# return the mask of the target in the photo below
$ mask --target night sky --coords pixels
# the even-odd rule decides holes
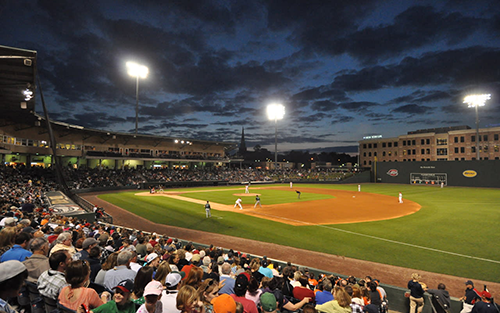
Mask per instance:
[[[471,93],[492,93],[487,106],[479,109],[481,127],[500,126],[500,6],[498,1],[404,1],[380,1],[358,0],[336,1],[251,0],[199,1],[186,0],[168,1],[53,1],[6,0],[0,3],[0,44],[38,51],[38,69],[51,119],[86,127],[121,132],[135,132],[135,79],[127,74],[126,61],[134,61],[149,67],[149,76],[140,82],[139,133],[196,139],[238,142],[244,126],[248,149],[258,145],[274,150],[274,121],[268,121],[265,107],[272,102],[282,103],[286,108],[285,118],[278,122],[279,151],[355,145],[366,135],[393,137],[417,129],[463,125],[475,126],[475,112],[462,103],[465,95]],[[41,112],[41,101],[37,96],[37,111]]]

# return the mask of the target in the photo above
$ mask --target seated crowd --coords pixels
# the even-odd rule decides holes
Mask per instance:
[[[36,284],[39,294],[45,298],[57,302],[60,307],[80,312],[211,312],[246,312],[250,313],[282,311],[335,312],[361,312],[372,303],[377,313],[385,298],[385,292],[369,277],[359,281],[352,277],[344,279],[330,275],[317,277],[306,269],[290,265],[283,267],[265,258],[253,258],[249,255],[212,246],[206,249],[195,247],[192,243],[182,244],[179,240],[156,234],[147,234],[137,230],[120,229],[114,226],[95,223],[91,224],[83,221],[36,212],[27,214],[22,213],[20,222],[9,216],[0,234],[1,253],[0,258],[0,310],[15,312],[10,305],[22,289],[24,280]]]

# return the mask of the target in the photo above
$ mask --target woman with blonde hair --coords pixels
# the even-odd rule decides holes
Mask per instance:
[[[6,227],[0,231],[0,256],[8,250],[14,245],[14,240],[17,233],[17,231],[16,227]]]
[[[108,257],[102,266],[100,271],[98,272],[94,281],[95,283],[100,285],[104,285],[104,281],[107,270],[108,271],[113,268],[117,266],[117,258],[119,253],[118,252],[114,252]]]
[[[423,309],[424,304],[424,300],[423,296],[426,288],[425,284],[420,282],[421,277],[418,273],[414,273],[411,275],[411,279],[408,283],[408,288],[410,291],[410,313],[414,313],[416,312],[421,313]]]
[[[196,290],[200,285],[202,281],[204,271],[202,269],[198,267],[193,267],[189,272],[184,281],[184,285],[189,285],[195,288]]]
[[[154,280],[158,281],[162,283],[162,285],[165,285],[165,281],[168,274],[172,271],[167,261],[162,261],[159,265],[156,271],[154,278]]]
[[[197,291],[200,299],[203,303],[204,307],[206,313],[212,313],[213,311],[213,306],[211,302],[211,301],[219,295],[218,293],[219,289],[219,284],[214,280],[210,278],[204,281],[200,286]]]
[[[316,305],[316,309],[320,312],[331,313],[351,313],[352,311],[350,304],[351,304],[351,298],[347,292],[341,287],[334,287],[334,299],[336,300],[329,301],[325,303],[320,305]]]
[[[176,298],[176,308],[183,313],[205,313],[203,304],[199,297],[197,290],[193,287],[189,285],[184,285],[179,291]]]

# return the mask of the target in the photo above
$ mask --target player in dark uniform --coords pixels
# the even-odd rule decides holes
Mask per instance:
[[[297,196],[298,194],[298,199],[300,199],[301,193],[300,191],[296,190]]]
[[[211,217],[211,207],[209,202],[208,199],[205,205],[206,217],[207,218]]]

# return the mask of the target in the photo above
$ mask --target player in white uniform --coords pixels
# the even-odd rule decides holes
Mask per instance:
[[[293,183],[294,182],[290,181],[290,189],[294,188],[293,187]]]
[[[361,190],[361,185],[358,185],[358,192],[362,191]]]
[[[403,196],[401,192],[399,192],[399,203],[403,203]]]
[[[241,206],[242,199],[240,198],[238,198],[235,203],[234,207],[235,209],[238,205],[240,208],[241,211],[242,209],[242,204]]]
[[[249,185],[248,183],[245,187],[245,193],[248,194],[249,192]]]

